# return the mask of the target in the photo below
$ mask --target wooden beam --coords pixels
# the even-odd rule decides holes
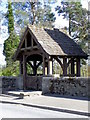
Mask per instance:
[[[33,61],[34,65],[33,74],[36,75],[37,75],[37,66],[36,65],[37,61]]]
[[[27,83],[26,78],[26,59],[24,54],[23,57],[23,88],[25,91],[26,87],[26,81]]]
[[[37,69],[42,63],[42,61],[41,61],[36,65]]]
[[[25,36],[25,48],[27,48],[27,38]]]
[[[56,59],[56,60],[60,65],[63,70],[63,65],[61,61],[59,61],[61,60],[56,57],[53,58]]]
[[[74,62],[74,58],[71,58],[71,74],[74,75],[75,73]]]
[[[48,74],[48,75],[52,75],[53,70],[52,69],[52,57],[49,56],[48,59],[48,64],[47,68],[48,66],[48,72],[47,70]]]
[[[50,59],[48,62],[48,74],[51,75],[52,75],[53,72],[52,67],[52,61]]]
[[[76,61],[76,76],[79,77],[80,75],[80,58],[77,58]]]
[[[54,64],[53,66],[54,62],[54,59],[52,57],[52,74],[54,74],[54,70],[53,68]]]
[[[69,65],[72,61],[71,59],[70,59],[67,64],[67,68]]]
[[[23,54],[30,56],[31,55],[38,54],[36,55],[41,55],[42,57],[42,54],[40,50],[36,50],[36,51],[33,50],[29,52],[28,51]]]
[[[23,64],[21,60],[20,61],[20,75],[24,74],[23,73]]]
[[[22,51],[31,50],[38,49],[38,46],[29,47],[25,46],[25,48],[21,48],[20,50]]]
[[[43,75],[45,75],[45,56],[43,54]]]
[[[21,47],[24,42],[24,40],[26,36],[29,31],[28,28],[27,28],[24,33],[21,39],[23,40],[21,42],[20,40],[19,47],[19,51]]]
[[[66,76],[67,76],[67,58],[63,58],[63,75]]]
[[[33,37],[31,35],[31,46],[33,49]]]
[[[34,67],[30,61],[28,61],[28,63],[32,68],[33,70],[34,68]]]

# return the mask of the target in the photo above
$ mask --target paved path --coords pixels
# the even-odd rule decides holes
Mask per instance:
[[[3,118],[87,118],[87,116],[84,116],[73,114],[62,112],[55,111],[42,109],[30,107],[22,106],[23,105],[18,105],[12,104],[14,105],[8,104],[0,104],[0,109],[2,106],[2,111],[0,111],[0,117]]]
[[[56,111],[60,110],[61,111],[65,111],[69,113],[71,112],[72,113],[86,115],[85,113],[88,113],[88,101],[86,100],[81,100],[66,98],[58,97],[46,96],[36,93],[38,94],[35,94],[29,93],[29,96],[26,96],[22,99],[18,98],[20,97],[10,96],[0,96],[0,101],[4,101],[5,103],[5,101],[17,103],[29,106],[33,106],[37,107],[35,106],[42,108],[48,108],[48,109],[52,108],[54,111],[56,108]]]

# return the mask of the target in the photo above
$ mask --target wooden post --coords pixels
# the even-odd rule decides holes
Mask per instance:
[[[71,58],[71,74],[74,75],[75,73],[74,62],[74,58]]]
[[[25,48],[27,48],[27,39],[25,37]]]
[[[79,77],[80,75],[80,58],[77,58],[76,61],[76,76]]]
[[[31,46],[33,49],[33,38],[31,36]]]
[[[48,60],[48,74],[51,75],[52,75],[52,70],[53,72],[52,67],[53,69],[52,65],[52,61],[50,60]]]
[[[38,61],[34,60],[36,61],[33,61],[34,67],[33,74],[36,75],[37,75],[37,69],[36,62]]]
[[[52,57],[52,74],[54,74],[54,70],[53,67],[54,61]]]
[[[23,57],[23,88],[25,91],[26,87],[26,81],[27,83],[26,78],[26,58],[24,54]]]
[[[66,76],[67,76],[67,58],[64,57],[63,60],[63,75]]]
[[[43,54],[43,75],[45,75],[45,56]]]
[[[20,75],[24,74],[23,73],[23,64],[21,60],[20,61]]]

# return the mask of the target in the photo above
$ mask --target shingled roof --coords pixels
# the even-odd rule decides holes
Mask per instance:
[[[83,58],[87,58],[87,54],[82,50],[78,44],[73,41],[75,40],[73,40],[68,36],[64,33],[62,32],[57,29],[46,29],[39,27],[34,26],[32,25],[28,25],[26,32],[28,29],[33,35],[36,39],[37,41],[43,49],[47,54],[53,56],[51,55],[64,56],[78,56]],[[22,43],[23,39],[24,38],[22,38],[18,48],[16,52],[15,56],[16,58],[19,52],[18,49],[20,49],[20,44]]]

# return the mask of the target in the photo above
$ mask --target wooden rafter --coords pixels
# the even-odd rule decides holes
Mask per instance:
[[[35,67],[37,68],[41,65],[42,61],[41,60],[38,64],[37,63]],[[34,65],[32,65],[32,64],[29,60],[28,63],[32,68],[33,69],[34,69]]]
[[[34,68],[34,67],[30,61],[28,61],[28,63],[32,68],[33,70]]]
[[[37,69],[42,63],[42,61],[41,61],[36,65]]]
[[[55,60],[56,58],[56,61],[60,64],[62,69],[63,69],[63,65],[59,58],[58,57],[54,57]]]

